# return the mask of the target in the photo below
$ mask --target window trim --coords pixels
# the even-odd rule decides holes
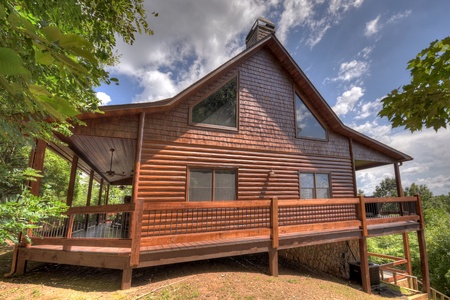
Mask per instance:
[[[329,188],[329,198],[333,198],[333,194],[331,178],[331,172],[322,172],[316,171],[312,172],[304,171],[298,171],[299,192],[299,199],[324,199],[322,198],[317,198],[317,186],[316,175],[320,174],[321,175],[327,175],[328,177],[328,181],[329,185],[328,190]],[[301,198],[301,192],[302,188],[301,181],[301,174],[312,174],[314,178],[313,198]]]
[[[240,83],[239,85],[240,79],[239,72],[227,77],[224,81],[225,82],[204,96],[200,99],[189,105],[188,110],[189,110],[188,119],[188,125],[198,127],[218,129],[232,131],[239,131],[239,119],[240,109],[239,111],[240,103]],[[219,90],[230,81],[235,78],[236,80],[236,126],[232,127],[221,125],[210,124],[193,122],[192,119],[193,109],[196,105],[205,100],[210,96]]]
[[[209,166],[189,165],[191,166],[187,166],[186,187],[186,192],[185,196],[186,202],[196,203],[207,202],[205,203],[214,202],[224,202],[237,201],[238,199],[238,169],[237,167],[233,167]],[[207,201],[192,201],[189,199],[190,179],[190,175],[191,169],[205,169],[212,170],[212,183],[211,196],[211,200]],[[234,170],[235,172],[235,193],[234,198],[236,199],[226,200],[215,200],[215,171],[218,170]]]
[[[303,139],[317,141],[328,142],[329,140],[329,133],[327,128],[323,123],[317,116],[315,112],[311,109],[310,105],[308,104],[304,101],[305,97],[296,89],[295,88],[293,94],[294,116],[295,138],[298,139]],[[299,98],[307,108],[316,120],[323,128],[325,131],[325,139],[310,137],[306,137],[298,136],[297,116],[296,97],[297,95]]]

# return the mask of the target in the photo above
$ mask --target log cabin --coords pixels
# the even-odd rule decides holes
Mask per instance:
[[[344,125],[276,37],[274,23],[259,17],[246,37],[246,49],[172,98],[146,103],[104,106],[101,114],[86,113],[79,117],[87,126],[74,125],[71,137],[57,136],[65,145],[37,141],[30,160],[31,167],[41,171],[46,149],[53,151],[70,161],[72,166],[66,202],[70,207],[64,220],[49,221],[30,232],[32,243],[23,242],[16,246],[10,274],[24,274],[27,261],[33,261],[117,269],[122,270],[121,289],[131,287],[132,269],[214,258],[264,252],[268,253],[269,274],[277,277],[279,251],[301,247],[351,241],[355,243],[361,265],[361,278],[364,291],[371,292],[366,238],[390,234],[402,234],[404,238],[406,270],[411,273],[408,232],[417,232],[420,250],[424,292],[429,289],[428,269],[424,238],[424,223],[420,197],[403,197],[399,166],[413,158]],[[398,198],[369,198],[357,194],[356,171],[391,164],[397,181]],[[76,170],[89,174],[89,191],[85,207],[72,207]],[[131,185],[133,191],[123,204],[108,205],[108,191],[110,185]],[[93,180],[101,184],[97,203],[91,203]],[[31,184],[32,193],[39,194],[39,180]]]

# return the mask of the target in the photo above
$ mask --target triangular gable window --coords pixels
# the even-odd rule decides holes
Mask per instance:
[[[300,97],[296,93],[295,97],[296,117],[296,136],[299,138],[308,138],[326,140],[327,138],[326,130],[315,117],[305,104]]]
[[[191,111],[191,118],[190,120],[192,125],[199,125],[215,127],[237,128],[237,77],[235,77],[205,99],[195,105]]]

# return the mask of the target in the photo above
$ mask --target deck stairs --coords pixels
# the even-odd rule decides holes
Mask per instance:
[[[386,283],[393,284],[416,293],[415,295],[407,297],[410,300],[450,300],[450,297],[440,292],[433,288],[430,288],[430,291],[428,295],[425,293],[421,292],[422,282],[415,276],[408,275],[404,273],[399,273],[387,271],[380,270],[380,274],[381,272],[382,280]]]

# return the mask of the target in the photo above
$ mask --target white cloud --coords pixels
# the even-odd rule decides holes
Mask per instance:
[[[150,28],[155,31],[155,36],[137,36],[134,45],[130,46],[119,40],[117,50],[121,55],[120,64],[109,71],[132,77],[137,80],[143,88],[143,92],[135,97],[134,101],[151,101],[173,96],[200,78],[243,50],[245,35],[250,29],[257,17],[262,16],[277,4],[276,0],[269,3],[262,0],[241,1],[237,0],[229,1],[214,0],[208,1],[203,1],[199,4],[183,1],[175,4],[170,1],[156,0],[145,3],[147,11],[155,11],[159,13],[158,17],[149,17]]]
[[[373,47],[368,46],[364,48],[358,53],[358,57],[359,56],[365,59],[369,59],[371,52],[372,54],[373,48]]]
[[[352,60],[353,61],[345,62],[341,63],[340,67],[339,68],[338,76],[335,78],[331,80],[335,81],[350,81],[356,79],[357,79],[363,76],[367,73],[369,69],[369,65],[368,63],[364,61]]]
[[[99,105],[103,106],[108,104],[111,100],[111,97],[107,94],[103,92],[98,92],[97,91],[96,96],[101,102]]]
[[[389,144],[392,140],[391,136],[392,132],[391,127],[390,125],[380,125],[378,122],[379,119],[378,119],[371,121],[367,121],[363,124],[355,124],[355,123],[348,125],[353,129],[370,137],[383,143]]]
[[[407,10],[396,14],[391,17],[390,17],[386,23],[391,24],[393,24],[399,22],[400,20],[405,18],[412,14],[412,10]]]
[[[366,196],[371,196],[375,190],[376,186],[380,184],[384,179],[394,177],[394,169],[392,165],[387,165],[389,166],[385,166],[358,171],[356,172],[357,184],[357,188],[363,190]]]
[[[380,14],[378,17],[373,20],[366,23],[365,34],[365,35],[369,37],[374,35],[380,30],[381,26],[378,22],[379,22],[380,18]]]
[[[380,110],[382,106],[381,101],[382,98],[379,98],[374,101],[361,104],[357,106],[358,111],[355,117],[353,118],[356,120],[360,120],[365,119],[372,116],[376,116]]]
[[[360,87],[353,86],[350,90],[346,91],[340,96],[337,98],[337,102],[333,109],[337,115],[346,115],[348,112],[352,111],[356,103],[364,94],[364,90]]]
[[[327,31],[332,27],[338,24],[348,10],[360,7],[364,0],[334,0],[329,3],[323,0],[316,1],[312,0],[284,0],[283,5],[283,10],[279,24],[277,35],[282,42],[285,42],[289,31],[298,27],[299,26],[307,27],[309,34],[306,40],[306,44],[313,48],[318,42],[319,43]],[[320,8],[325,4],[329,6],[325,11]]]

